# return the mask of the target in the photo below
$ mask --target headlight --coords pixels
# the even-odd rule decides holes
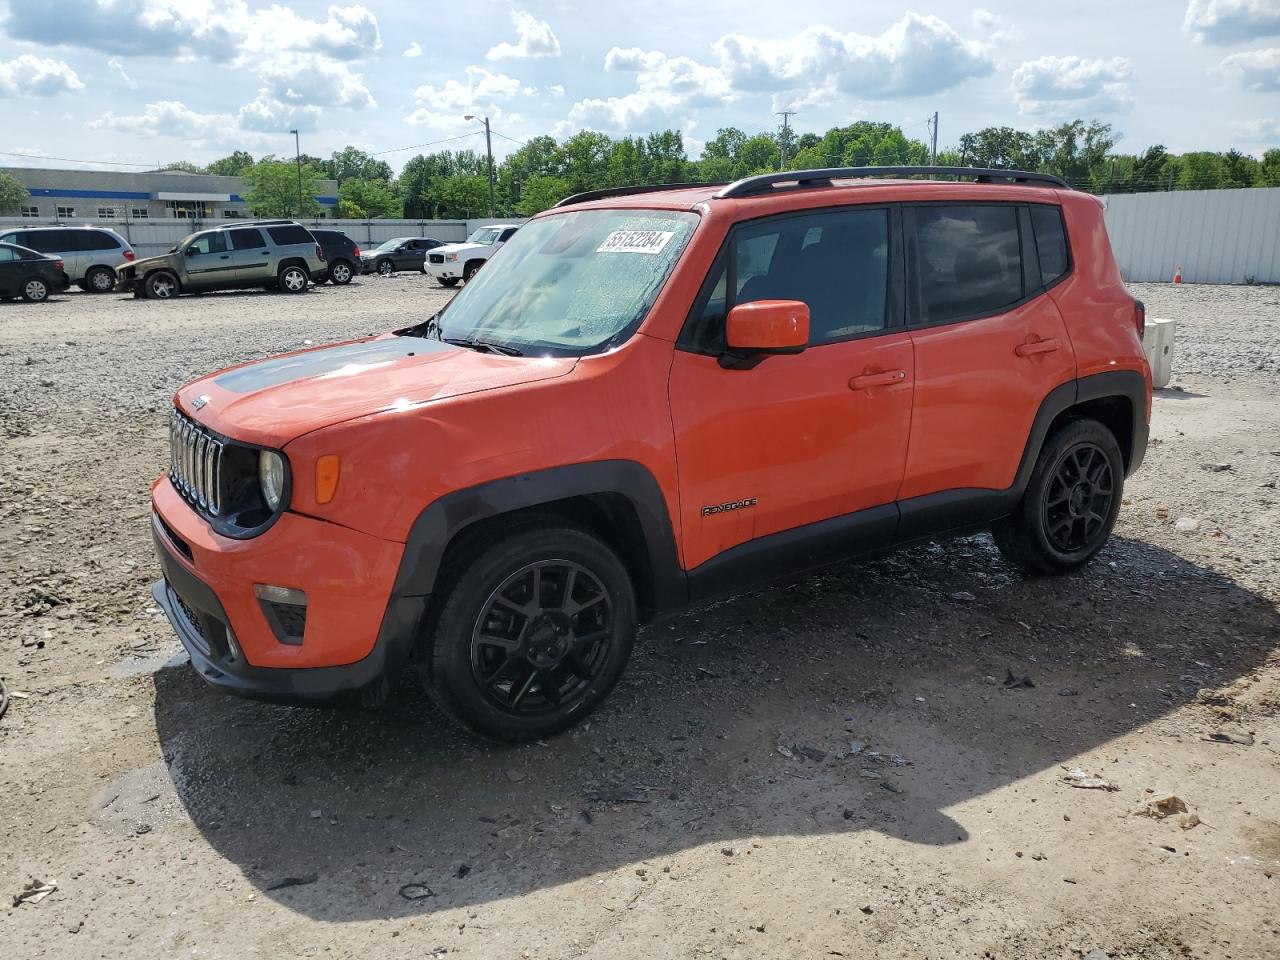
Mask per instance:
[[[274,451],[262,450],[259,454],[258,474],[263,498],[270,510],[274,512],[279,509],[283,497],[285,481],[285,467],[282,455]]]
[[[459,258],[459,253],[446,253],[445,256],[445,260],[451,262],[456,262]]]

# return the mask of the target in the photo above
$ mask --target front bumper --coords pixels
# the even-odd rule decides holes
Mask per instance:
[[[460,279],[462,276],[462,271],[464,264],[460,261],[454,261],[441,264],[425,263],[425,272],[437,280],[442,279]]]
[[[230,693],[281,702],[313,702],[373,689],[386,689],[405,664],[418,634],[427,596],[393,596],[391,590],[403,547],[309,517],[286,513],[269,531],[250,541],[234,541],[219,537],[175,492],[165,477],[153,487],[152,534],[163,578],[152,589],[202,679]],[[306,620],[301,643],[280,638],[265,606],[253,593],[254,583],[288,586],[307,592]]]

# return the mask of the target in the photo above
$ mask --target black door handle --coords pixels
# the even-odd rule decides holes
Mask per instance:
[[[229,255],[224,254],[220,256],[220,259],[230,259]]]

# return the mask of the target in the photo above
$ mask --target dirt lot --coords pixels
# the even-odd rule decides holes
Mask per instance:
[[[412,685],[382,712],[300,710],[239,701],[211,692],[191,673],[151,599],[147,483],[163,467],[168,397],[183,379],[238,360],[389,327],[434,311],[445,295],[415,275],[292,296],[250,293],[159,303],[74,294],[42,306],[0,304],[0,672],[16,695],[0,724],[0,937],[4,957],[727,957],[1259,958],[1280,956],[1280,402],[1280,292],[1273,288],[1140,287],[1152,315],[1181,319],[1174,389],[1158,395],[1147,465],[1131,482],[1114,541],[1084,573],[1058,580],[1024,579],[1001,560],[986,537],[931,545],[703,608],[648,630],[617,693],[586,726],[553,741],[518,749],[485,748],[445,727]],[[1062,777],[1076,766],[1115,783],[1116,791],[1071,788]],[[31,877],[58,883],[42,903],[9,904]],[[1171,792],[1190,808],[1160,819],[1134,813]]]

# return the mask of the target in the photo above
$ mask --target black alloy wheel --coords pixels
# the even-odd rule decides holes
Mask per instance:
[[[1074,553],[1087,547],[1108,524],[1115,492],[1111,463],[1105,452],[1095,444],[1085,442],[1067,451],[1057,465],[1046,488],[1042,510],[1045,534],[1053,546],[1064,553]]]
[[[602,674],[613,638],[613,603],[600,581],[582,565],[568,560],[548,560],[531,563],[507,577],[484,604],[473,628],[471,655],[474,681],[498,710],[517,715],[541,714],[573,706]]]

